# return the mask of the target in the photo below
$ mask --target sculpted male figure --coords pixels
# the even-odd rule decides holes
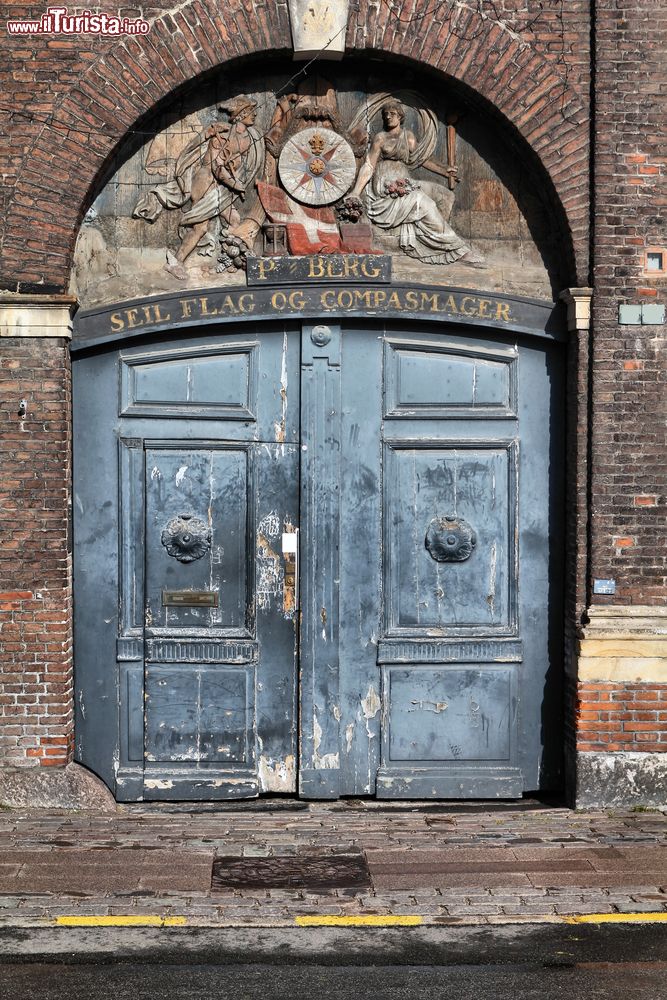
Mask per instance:
[[[177,252],[167,251],[167,270],[183,281],[188,275],[183,264],[196,247],[201,255],[212,255],[218,246],[211,230],[211,221],[219,217],[223,232],[244,238],[243,224],[236,205],[245,198],[246,192],[263,167],[264,144],[255,127],[257,103],[243,94],[219,106],[218,110],[228,114],[230,121],[213,124],[183,150],[176,163],[174,177],[170,182],[156,186],[138,202],[133,214],[152,222],[164,208],[181,208],[190,200],[190,206],[181,216],[179,223],[180,246]]]

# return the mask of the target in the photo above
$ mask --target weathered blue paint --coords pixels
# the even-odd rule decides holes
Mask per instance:
[[[338,681],[340,620],[339,609],[339,548],[341,540],[340,505],[341,441],[341,330],[339,325],[303,324],[301,351],[301,587],[300,708],[301,730],[300,791],[303,796],[317,798],[337,798],[340,790],[339,703]]]
[[[385,359],[385,418],[383,426],[383,622],[378,659],[382,664],[382,747],[376,794],[386,797],[508,797],[557,782],[556,746],[559,705],[555,676],[559,664],[554,624],[560,611],[558,549],[550,540],[561,537],[560,504],[563,453],[559,436],[548,432],[559,424],[559,367],[555,355],[515,339],[416,335],[410,330],[388,336]],[[429,549],[429,531],[446,523],[464,523],[470,543],[461,560],[437,560]]]
[[[388,798],[511,796],[557,783],[559,758],[559,665],[562,446],[559,430],[561,380],[558,344],[492,330],[413,324],[352,323],[322,319],[296,327],[253,325],[175,333],[156,344],[125,342],[121,350],[82,350],[75,363],[77,757],[105,779],[121,800],[230,798],[296,789],[297,730],[296,687],[300,696],[299,791],[304,798],[375,794]],[[207,539],[196,559],[182,561],[165,546],[164,526],[182,515],[200,522]],[[282,554],[281,535],[300,527],[300,615],[295,612],[289,557]],[[164,591],[216,592],[218,607],[164,606]],[[447,558],[447,524],[461,529],[456,559]]]
[[[143,343],[119,353],[89,354],[76,360],[76,541],[77,757],[106,779],[120,800],[228,798],[295,789],[296,729],[296,611],[285,581],[280,536],[298,523],[299,420],[298,333],[275,328],[228,338],[163,341],[156,349]],[[168,527],[180,519],[203,530],[205,542],[193,557],[172,545]],[[213,606],[174,606],[164,592],[214,594]]]

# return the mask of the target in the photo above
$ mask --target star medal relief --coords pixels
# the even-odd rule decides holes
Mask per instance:
[[[332,204],[343,196],[354,182],[356,170],[354,153],[349,143],[340,135],[331,129],[319,127],[312,127],[301,131],[287,141],[279,157],[278,168],[281,181],[290,195],[306,205],[321,206]]]

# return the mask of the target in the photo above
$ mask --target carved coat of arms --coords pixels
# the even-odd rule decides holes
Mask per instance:
[[[336,94],[330,83],[319,77],[315,85],[277,99],[269,126],[263,134],[256,125],[258,106],[254,98],[241,94],[217,108],[225,119],[208,127],[185,146],[176,159],[171,178],[150,188],[135,206],[133,216],[153,222],[163,210],[179,210],[178,230],[180,246],[167,250],[166,268],[181,281],[187,277],[187,262],[191,255],[217,256],[217,272],[243,268],[250,253],[260,255],[383,252],[375,242],[391,236],[398,251],[425,264],[449,264],[457,261],[483,267],[483,258],[457,234],[449,223],[458,175],[454,126],[446,125],[447,163],[442,163],[435,157],[440,125],[437,115],[413,92],[380,93],[365,99],[346,126],[341,121]],[[413,109],[419,124],[417,133],[406,127],[406,103]],[[372,124],[379,118],[382,126],[371,135]]]

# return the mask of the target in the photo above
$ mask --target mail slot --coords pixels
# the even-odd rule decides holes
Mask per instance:
[[[217,592],[207,591],[162,591],[162,606],[167,607],[212,607],[217,608],[219,603],[219,596]]]

